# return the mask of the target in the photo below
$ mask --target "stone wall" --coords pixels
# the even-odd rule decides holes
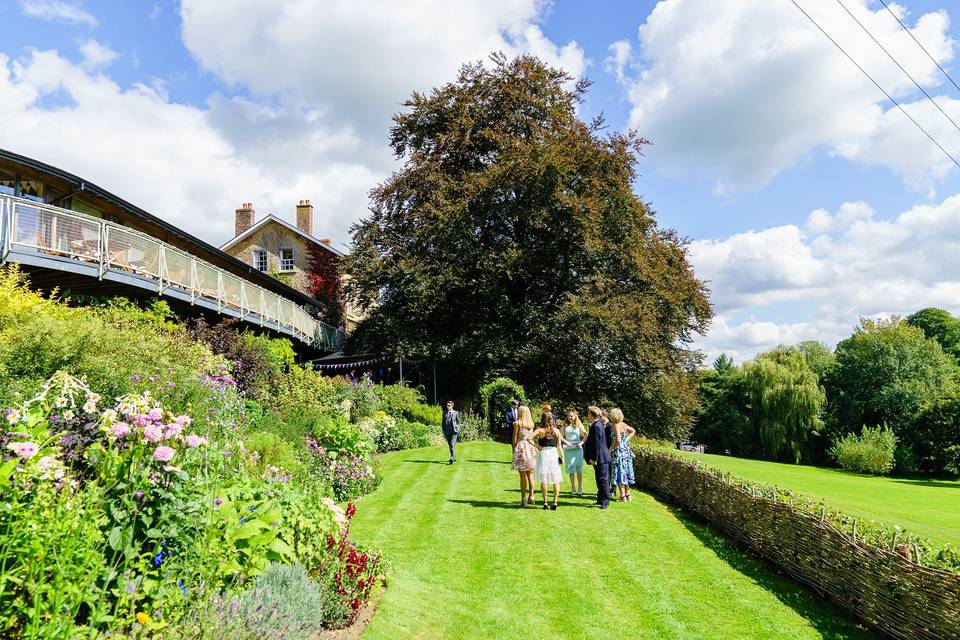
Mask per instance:
[[[307,288],[309,280],[307,274],[309,268],[307,243],[303,238],[280,225],[273,222],[269,222],[229,249],[227,252],[249,265],[254,265],[253,252],[258,249],[267,251],[268,273],[280,273],[282,279],[289,285],[305,294],[310,295]],[[280,272],[280,248],[292,248],[294,252],[294,270],[290,272]]]

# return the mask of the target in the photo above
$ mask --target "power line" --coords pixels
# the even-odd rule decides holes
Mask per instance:
[[[960,163],[944,147],[905,110],[903,106],[886,91],[870,74],[865,71],[861,65],[836,42],[795,0],[791,0],[795,7],[829,40],[884,94],[924,135],[932,142],[960,169]]]
[[[940,64],[919,41],[913,33],[890,8],[887,4],[885,0],[880,0],[887,11],[898,23],[903,29],[938,68],[943,74],[953,85],[960,92],[960,87]]]
[[[899,62],[878,40],[854,14],[849,9],[841,0],[836,1],[846,12],[875,43],[900,69],[924,95],[951,123],[960,133],[960,127],[940,106],[930,95]]]

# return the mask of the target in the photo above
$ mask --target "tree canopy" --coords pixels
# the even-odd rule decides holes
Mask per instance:
[[[371,192],[371,215],[352,227],[353,250],[342,266],[350,277],[345,293],[369,314],[355,334],[355,343],[385,351],[423,354],[455,365],[461,389],[473,389],[486,375],[503,374],[517,379],[534,395],[571,402],[608,398],[629,406],[637,420],[669,429],[686,427],[697,398],[688,379],[700,356],[688,347],[695,333],[705,331],[712,314],[704,285],[692,273],[685,242],[672,231],[658,228],[652,209],[632,192],[644,140],[634,132],[607,132],[602,118],[583,123],[576,111],[590,85],[527,55],[511,60],[496,54],[489,63],[465,64],[456,80],[426,94],[414,93],[394,119],[389,142],[402,167]]]

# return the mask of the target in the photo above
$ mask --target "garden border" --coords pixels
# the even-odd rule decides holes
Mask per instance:
[[[797,581],[808,586],[872,628],[890,637],[901,639],[960,640],[960,574],[923,566],[909,559],[911,551],[907,544],[888,549],[857,539],[855,523],[851,536],[834,524],[822,508],[819,515],[768,495],[754,485],[665,451],[639,446],[634,460],[638,484],[698,515]]]

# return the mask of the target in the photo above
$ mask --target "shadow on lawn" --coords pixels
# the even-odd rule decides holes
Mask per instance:
[[[678,507],[652,497],[666,506],[678,520],[709,549],[730,566],[746,576],[775,596],[809,622],[827,640],[864,640],[877,637],[859,626],[841,611],[809,589],[778,573],[772,565],[749,555],[734,542],[712,529],[710,525],[685,513]]]
[[[431,460],[409,459],[402,462],[407,463],[432,464],[444,465],[448,465],[449,461]]]
[[[466,459],[467,462],[475,463],[496,464],[505,464],[509,465],[513,463],[510,461],[498,460],[476,459]]]
[[[509,502],[485,500],[453,499],[446,499],[447,502],[470,505],[470,506],[482,508],[501,508],[517,510],[521,509],[518,502]],[[588,503],[571,502],[560,499],[558,502],[558,510],[562,510],[566,508],[596,508],[596,504]],[[543,510],[541,501],[526,509],[537,510]]]
[[[960,482],[956,481],[944,480],[912,479],[894,479],[893,482],[916,486],[920,486],[944,488],[955,488],[960,489]]]

